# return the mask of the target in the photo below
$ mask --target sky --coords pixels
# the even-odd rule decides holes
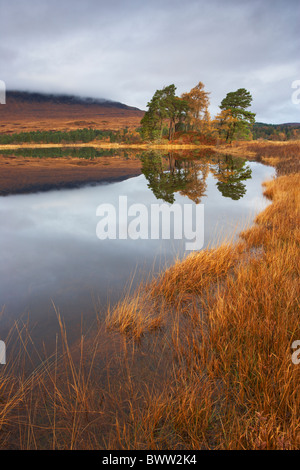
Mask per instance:
[[[292,98],[295,85],[300,88],[300,0],[93,0],[0,0],[0,80],[4,80],[7,90],[33,91],[49,93],[59,93],[114,100],[145,110],[155,91],[171,84],[175,84],[178,96],[194,87],[200,81],[204,83],[206,91],[210,92],[210,111],[213,118],[219,111],[219,105],[228,92],[235,91],[239,88],[246,88],[253,97],[251,111],[256,112],[256,121],[272,123],[300,122],[300,104]]]

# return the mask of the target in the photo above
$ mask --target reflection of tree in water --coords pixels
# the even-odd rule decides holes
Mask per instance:
[[[238,200],[244,196],[246,192],[246,185],[242,182],[251,178],[252,172],[250,168],[243,159],[239,158],[235,158],[230,155],[226,155],[222,158],[218,158],[220,159],[216,165],[212,166],[211,171],[218,181],[217,186],[223,197],[229,197],[234,200]]]
[[[175,202],[175,198],[174,193],[179,192],[183,195],[188,197],[197,204],[201,202],[201,197],[205,194],[206,186],[206,180],[209,170],[208,163],[176,159],[172,154],[167,155],[167,160],[163,159],[162,156],[154,152],[150,152],[142,155],[141,159],[143,163],[142,168],[142,172],[149,182],[148,186],[156,197],[172,204]]]
[[[245,160],[228,155],[215,157],[215,155],[203,155],[198,159],[193,160],[180,158],[179,156],[171,153],[163,157],[155,151],[145,153],[141,156],[142,164],[142,172],[148,181],[148,186],[156,197],[172,204],[175,202],[175,193],[178,192],[198,204],[205,195],[207,185],[206,181],[210,170],[218,181],[216,186],[224,197],[229,197],[234,200],[240,199],[246,192],[246,186],[242,181],[251,178],[251,169],[246,164]]]
[[[207,186],[206,180],[209,173],[209,164],[206,162],[198,162],[192,161],[190,162],[185,162],[188,166],[188,170],[186,180],[186,185],[184,189],[180,193],[181,195],[186,196],[197,204],[201,202],[202,197],[205,196],[205,193]]]

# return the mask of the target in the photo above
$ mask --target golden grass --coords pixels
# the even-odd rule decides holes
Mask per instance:
[[[9,376],[2,372],[0,414],[0,439],[3,447],[69,449],[300,449],[300,366],[293,364],[291,358],[293,341],[300,338],[299,308],[300,178],[299,166],[300,152],[297,142],[293,160],[286,156],[287,145],[272,145],[273,153],[269,155],[266,149],[256,148],[267,158],[273,158],[282,175],[265,184],[264,194],[273,201],[257,218],[254,225],[241,233],[239,241],[234,244],[226,243],[216,248],[195,253],[143,284],[132,294],[128,293],[117,305],[110,309],[105,326],[100,319],[93,339],[81,338],[76,349],[70,351],[64,326],[58,314],[61,331],[61,345],[52,357],[30,375],[17,380],[11,369]],[[265,144],[240,144],[241,153],[245,147]]]
[[[299,172],[300,140],[296,140],[294,141],[279,142],[263,141],[240,142],[236,144],[237,148],[255,155],[256,159],[268,164],[276,167],[277,175],[284,175],[292,173]]]
[[[166,328],[166,336],[163,341],[168,340],[175,361],[171,380],[166,388],[164,397],[154,395],[144,410],[139,410],[143,423],[148,423],[148,406],[152,407],[150,428],[156,422],[156,431],[163,423],[163,431],[168,434],[168,444],[172,447],[199,449],[204,448],[239,449],[268,449],[299,448],[300,442],[299,390],[300,368],[291,363],[291,343],[300,336],[299,315],[299,268],[300,264],[299,247],[299,194],[300,174],[282,177],[266,184],[266,193],[275,201],[256,220],[257,225],[242,233],[243,242],[234,247],[223,246],[217,249],[190,256],[187,260],[172,267],[156,283],[151,295],[160,295],[165,299],[174,302],[165,318],[165,323],[173,318],[173,325]],[[156,448],[165,443],[166,435],[163,441],[156,440]],[[130,316],[130,304],[125,317]],[[162,418],[155,416],[158,411]]]

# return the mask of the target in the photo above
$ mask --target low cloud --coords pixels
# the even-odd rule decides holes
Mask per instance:
[[[216,115],[220,103],[227,93],[241,87],[248,89],[253,97],[253,111],[257,113],[257,120],[276,123],[300,121],[299,106],[292,103],[292,81],[299,79],[299,61],[300,39],[298,31],[299,19],[299,1],[267,0],[263,2],[256,0],[201,1],[155,0],[149,2],[112,0],[108,1],[90,0],[81,1],[59,0],[0,0],[1,11],[0,26],[0,59],[3,66],[0,78],[6,82],[7,88],[34,91],[68,93],[116,100],[144,109],[156,89],[174,83],[177,87],[178,94],[188,91],[201,80],[211,95],[211,114]]]

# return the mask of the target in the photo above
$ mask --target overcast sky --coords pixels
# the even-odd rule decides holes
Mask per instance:
[[[5,81],[7,89],[37,91],[51,93],[55,92],[110,99],[144,109],[155,91],[174,82],[178,96],[202,81],[210,95],[212,117],[219,111],[218,106],[227,93],[243,87],[250,91],[253,97],[252,111],[257,113],[256,120],[271,123],[300,122],[300,104],[292,104],[293,82],[300,79],[300,0],[79,0],[0,0],[0,79]]]

